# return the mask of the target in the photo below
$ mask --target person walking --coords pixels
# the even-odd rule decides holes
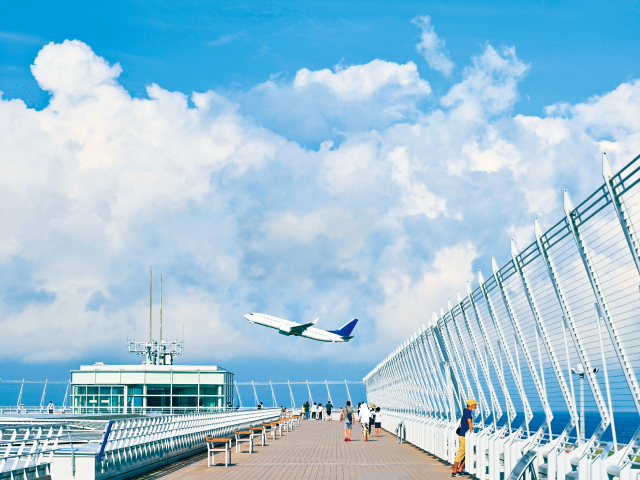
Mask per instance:
[[[342,410],[340,419],[343,423],[345,437],[345,441],[351,441],[351,436],[353,423],[355,415],[354,409],[351,406],[351,402],[347,401],[344,409]]]
[[[380,409],[380,407],[376,407],[375,412],[374,425],[375,427],[376,437],[381,437],[381,423],[382,417]]]
[[[369,433],[369,422],[371,413],[367,406],[366,402],[363,402],[360,407],[359,412],[359,420],[361,424],[362,428],[362,434],[364,441],[368,441]]]
[[[456,433],[459,435],[459,448],[455,460],[451,477],[464,476],[463,471],[465,463],[465,443],[466,439],[465,435],[469,431],[473,432],[473,426],[472,411],[477,408],[478,402],[474,399],[469,399],[467,402],[467,407],[463,411],[460,426]]]
[[[333,407],[333,406],[330,399],[326,405],[326,414],[327,420],[331,420],[331,414]]]
[[[54,412],[54,405],[52,401],[50,401],[47,407],[47,410],[49,414],[53,414]]]

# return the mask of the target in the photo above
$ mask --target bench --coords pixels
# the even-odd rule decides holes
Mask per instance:
[[[230,462],[231,464],[231,446],[232,438],[214,438],[207,435],[206,438],[208,458],[208,468],[215,464],[215,452],[225,452],[225,466],[226,468]],[[215,444],[222,444],[222,446],[216,447]]]
[[[282,437],[282,432],[281,425],[280,425],[276,422],[263,422],[262,426],[267,427],[269,427],[269,432],[270,430],[273,434],[273,439],[275,440],[277,435],[277,431],[279,427],[280,429],[280,434]]]
[[[254,436],[252,430],[243,430],[245,431],[238,430],[234,430],[236,442],[236,453],[253,453],[253,438]],[[249,452],[240,452],[240,443],[249,443]],[[243,435],[247,435],[247,437],[243,437]]]
[[[260,435],[262,439],[262,443],[261,447],[266,445],[266,428],[263,426],[258,426],[256,427],[250,427],[249,429],[253,432],[254,436]]]

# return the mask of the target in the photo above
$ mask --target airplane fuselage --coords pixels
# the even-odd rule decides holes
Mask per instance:
[[[244,316],[250,322],[279,330],[280,333],[287,336],[299,336],[304,337],[318,341],[327,342],[347,342],[352,337],[345,337],[320,329],[312,327],[306,328],[303,333],[298,334],[292,331],[292,327],[300,326],[300,324],[288,320],[259,313],[251,313]]]

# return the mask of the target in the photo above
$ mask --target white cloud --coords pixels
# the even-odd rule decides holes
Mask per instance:
[[[415,17],[412,22],[422,30],[421,36],[421,40],[417,47],[418,52],[422,54],[430,67],[443,73],[445,75],[449,77],[454,67],[454,64],[449,57],[445,49],[445,42],[437,36],[431,23],[431,17],[427,15]]]
[[[247,324],[241,316],[248,311],[264,311],[298,320],[322,316],[325,327],[338,327],[354,316],[361,319],[353,342],[338,357],[346,362],[373,360],[418,327],[431,312],[474,277],[472,265],[509,235],[524,239],[533,231],[526,219],[541,214],[546,226],[562,215],[559,192],[568,186],[577,201],[600,184],[600,151],[607,148],[617,168],[640,150],[640,83],[634,81],[577,105],[555,105],[542,117],[515,115],[519,83],[529,67],[509,48],[497,50],[489,46],[464,69],[462,80],[430,106],[422,103],[430,90],[412,63],[374,62],[338,70],[300,71],[293,81],[268,82],[235,94],[207,92],[187,96],[151,83],[144,98],[132,98],[117,81],[121,70],[77,40],[44,46],[32,67],[38,83],[52,94],[50,105],[37,112],[19,100],[0,100],[0,181],[3,234],[0,238],[0,327],[10,339],[4,353],[23,360],[60,360],[120,351],[134,321],[146,322],[147,266],[165,274],[166,326],[179,338],[181,322],[185,321],[189,357],[194,360],[216,357],[233,358],[231,345],[256,344],[254,355],[269,355],[274,333]],[[284,359],[337,356],[331,345],[313,345],[290,338],[278,351]],[[293,140],[304,138],[320,146],[305,147]],[[41,346],[34,358],[32,344]]]
[[[415,62],[401,64],[376,59],[366,64],[347,67],[337,65],[334,70],[326,69],[314,71],[304,68],[298,71],[291,82],[271,80],[256,86],[246,93],[235,94],[235,99],[241,106],[242,113],[249,115],[265,126],[292,139],[305,143],[310,142],[320,143],[328,139],[344,138],[345,134],[367,131],[372,128],[382,128],[393,123],[415,118],[419,113],[415,103],[431,94],[431,88],[428,82],[420,78]]]
[[[466,110],[471,116],[481,112],[487,115],[496,115],[504,112],[512,107],[517,99],[517,85],[528,69],[528,66],[518,59],[515,52],[515,48],[504,48],[498,51],[489,44],[482,55],[474,58],[472,66],[465,68],[463,81],[453,86],[450,90],[441,100],[442,105],[446,107],[453,107]]]
[[[293,81],[293,87],[297,89],[303,89],[313,85],[320,85],[324,86],[335,95],[344,101],[361,101],[371,97],[375,93],[388,86],[396,86],[402,88],[402,95],[411,94],[425,95],[430,93],[430,87],[427,81],[421,79],[417,71],[416,65],[412,62],[403,65],[376,59],[367,64],[351,66],[347,68],[336,67],[334,72],[328,69],[316,71],[311,71],[305,68],[298,71]]]

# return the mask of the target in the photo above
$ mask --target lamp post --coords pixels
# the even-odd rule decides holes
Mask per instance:
[[[581,363],[578,363],[575,368],[571,368],[572,374],[578,375],[580,379],[580,424],[577,429],[578,433],[579,441],[586,439],[585,418],[584,384],[585,376],[586,371]],[[600,370],[597,368],[593,368],[594,374]]]

